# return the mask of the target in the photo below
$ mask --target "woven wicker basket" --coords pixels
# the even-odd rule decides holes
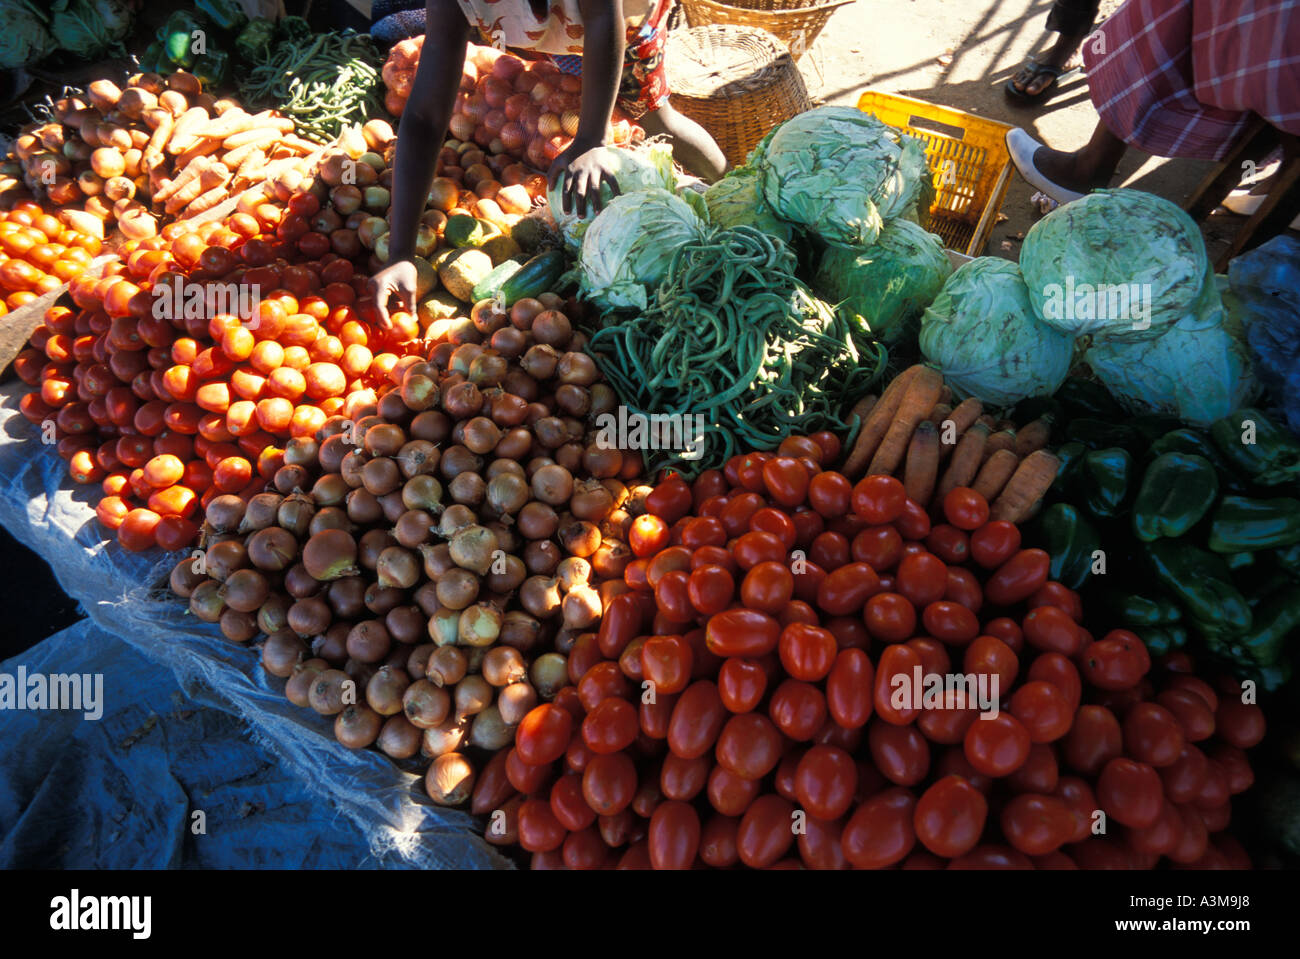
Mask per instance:
[[[693,27],[721,24],[749,27],[768,31],[778,38],[798,59],[813,43],[834,11],[840,7],[850,4],[852,0],[742,0],[681,0],[688,24]]]
[[[757,29],[734,26],[714,25],[675,32],[668,39],[666,61],[672,106],[704,127],[716,139],[730,166],[740,165],[763,136],[777,124],[811,108],[805,84],[791,55],[771,34]]]

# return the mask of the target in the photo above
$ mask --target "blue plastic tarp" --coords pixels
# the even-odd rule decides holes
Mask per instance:
[[[17,409],[25,385],[12,381],[0,388],[0,524],[49,563],[60,584],[89,617],[0,666],[0,680],[18,674],[99,674],[103,676],[102,718],[86,719],[83,711],[0,709],[0,866],[117,867],[289,867],[400,866],[419,868],[506,868],[511,863],[481,837],[482,826],[466,813],[434,806],[424,795],[420,777],[374,750],[348,751],[333,738],[331,720],[294,706],[283,695],[284,681],[264,673],[256,647],[231,644],[212,625],[199,623],[166,588],[166,578],[178,557],[156,550],[133,555],[105,537],[92,512],[99,488],[72,485],[63,463]],[[207,836],[194,834],[195,810],[205,813]],[[5,605],[21,616],[22,597],[9,595]]]

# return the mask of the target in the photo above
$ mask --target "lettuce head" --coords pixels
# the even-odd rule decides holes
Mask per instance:
[[[677,186],[671,150],[666,144],[656,143],[633,149],[618,147],[600,147],[614,172],[620,195],[630,194],[654,187],[675,191]],[[550,210],[569,249],[575,253],[580,247],[583,235],[597,214],[589,207],[587,216],[581,218],[576,211],[566,214],[563,210],[562,185],[566,178],[561,178],[548,191],[547,197]],[[601,184],[601,202],[608,205],[614,194],[607,185]]]
[[[740,167],[709,186],[704,196],[711,224],[729,228],[744,225],[752,226],[788,242],[792,239],[793,232],[791,226],[779,219],[767,204],[762,191],[762,177],[759,171],[751,167]]]
[[[14,0],[0,4],[0,69],[15,69],[40,60],[55,50],[57,45],[48,30],[44,16],[30,0]]]

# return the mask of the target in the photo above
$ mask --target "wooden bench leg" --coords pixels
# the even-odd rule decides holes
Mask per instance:
[[[1191,217],[1198,222],[1203,221],[1240,182],[1244,171],[1242,161],[1266,155],[1278,143],[1279,131],[1259,117],[1254,116],[1241,136],[1221,163],[1209,172],[1193,192],[1184,207]]]
[[[1234,257],[1283,232],[1300,211],[1300,139],[1286,135],[1282,140],[1284,149],[1283,161],[1269,192],[1255,212],[1237,231],[1228,249],[1220,256],[1215,265],[1216,272],[1227,272],[1228,262]]]

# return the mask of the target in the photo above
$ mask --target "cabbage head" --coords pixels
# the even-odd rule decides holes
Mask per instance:
[[[132,17],[125,4],[117,0],[53,0],[51,30],[58,47],[82,59],[91,60],[99,59],[117,47],[130,30]]]
[[[1024,239],[1019,262],[1035,309],[1048,325],[1073,336],[1091,335],[1096,341],[1130,342],[1154,339],[1196,310],[1209,267],[1203,236],[1188,214],[1169,201],[1142,191],[1126,189],[1099,190],[1054,210],[1033,226]]]
[[[37,61],[53,52],[58,47],[47,29],[45,19],[36,6],[27,0],[11,0],[11,2],[0,3],[0,69],[15,69]]]
[[[914,213],[930,176],[921,142],[854,108],[826,106],[807,111],[782,124],[754,151],[753,160],[763,171],[763,195],[777,216],[820,235],[827,243],[845,246],[867,246],[875,242],[886,221]]]
[[[1006,407],[1030,397],[1054,394],[1065,380],[1074,355],[1074,339],[1043,323],[1034,313],[1026,286],[1015,263],[996,257],[978,257],[953,272],[923,317],[920,336],[920,351],[960,396],[976,396],[990,406]]]
[[[1218,303],[1217,296],[1200,312],[1190,313],[1156,339],[1127,343],[1102,343],[1087,351],[1085,359],[1101,382],[1126,409],[1135,414],[1154,413],[1173,415],[1196,426],[1205,426],[1248,404],[1259,391],[1241,317]]]
[[[671,150],[666,144],[658,143],[635,149],[616,147],[599,147],[606,154],[619,186],[619,192],[624,195],[655,187],[675,192],[677,186]],[[576,211],[567,215],[563,211],[562,185],[565,178],[560,178],[547,194],[550,210],[570,251],[575,252],[580,248],[583,235],[596,215],[589,207],[587,217],[579,217]],[[614,197],[608,186],[601,184],[601,200],[606,204]]]
[[[875,245],[856,248],[830,246],[822,258],[813,286],[829,301],[840,302],[843,312],[861,315],[873,337],[891,346],[915,338],[918,319],[934,299],[953,270],[940,238],[907,219],[898,219],[886,225]]]
[[[727,228],[749,225],[788,242],[792,239],[793,231],[790,225],[779,219],[767,204],[762,191],[762,177],[759,171],[751,167],[740,167],[708,187],[704,195],[711,223]]]
[[[619,309],[646,310],[652,290],[663,278],[673,256],[682,245],[703,235],[706,225],[681,198],[664,189],[652,188],[614,198],[596,217],[585,232],[578,260],[581,293],[605,311]]]

